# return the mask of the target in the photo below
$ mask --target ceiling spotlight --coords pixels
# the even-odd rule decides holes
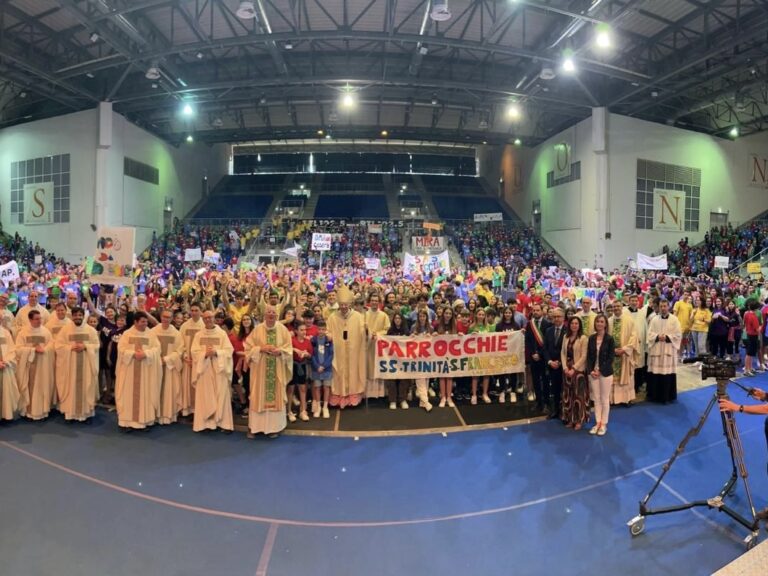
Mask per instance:
[[[612,36],[610,27],[606,24],[599,24],[596,29],[595,40],[595,44],[598,48],[603,49],[607,49],[611,47],[612,43]]]
[[[204,54],[201,52],[197,52],[195,56],[196,56],[197,59],[202,59],[204,58]]]
[[[293,46],[292,42],[288,41],[286,43],[285,41],[284,48],[287,50],[292,50],[294,46]]]
[[[564,56],[562,63],[562,70],[567,73],[573,73],[576,69],[576,65],[572,55],[568,54]]]
[[[733,126],[729,132],[729,136],[732,138],[736,138],[739,136],[740,132],[738,126]]]
[[[437,106],[438,101],[437,98],[437,94],[432,94],[432,106]]]
[[[388,137],[388,131],[386,130],[382,130],[381,132],[381,136],[384,137]]]
[[[186,142],[191,143],[195,140],[194,139],[192,135],[190,133],[186,138]]]
[[[330,134],[326,134],[325,137],[325,139],[329,139],[327,140],[331,139],[331,135]]]
[[[323,136],[324,134],[324,130],[320,129],[317,130],[317,135],[319,136]]]
[[[518,138],[515,138],[514,143],[515,146],[520,146],[522,145],[522,141]]]
[[[145,78],[152,80],[159,80],[161,77],[161,73],[157,65],[153,63],[147,70],[145,74]]]
[[[256,17],[256,11],[253,2],[249,1],[241,1],[236,13],[239,18],[246,20],[255,19]]]
[[[92,43],[96,43],[99,39],[100,38],[99,35],[95,32],[94,32],[90,34],[89,38]]]
[[[433,5],[430,16],[434,21],[441,22],[446,21],[450,19],[452,15],[448,7],[448,0],[434,0]]]
[[[85,74],[87,78],[93,79],[95,77],[93,73],[89,72],[88,72]]]
[[[341,105],[345,108],[350,108],[354,107],[356,103],[356,99],[354,94],[348,86],[347,86],[346,90],[341,99]]]
[[[515,120],[520,118],[521,112],[519,105],[515,101],[507,106],[506,114],[509,119]]]
[[[185,116],[191,116],[194,114],[194,110],[190,104],[185,104],[182,108],[182,114]]]
[[[22,99],[26,98],[27,94],[25,91],[21,91],[19,94],[19,98],[23,98]]]

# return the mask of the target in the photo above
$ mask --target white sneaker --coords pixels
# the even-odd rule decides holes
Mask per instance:
[[[314,408],[313,407],[312,416],[312,417],[316,419],[321,417],[321,408],[322,407],[318,406]]]
[[[299,415],[299,419],[300,419],[305,422],[309,421],[310,419],[306,411],[302,411]]]
[[[534,393],[532,392],[528,392],[527,397],[528,402],[532,402],[535,401],[536,398]]]
[[[289,411],[287,414],[288,421],[291,422],[296,422],[296,415],[292,412]]]
[[[328,408],[327,405],[322,407],[322,416],[325,420],[326,419],[330,418],[330,413]]]
[[[452,398],[448,398],[447,401],[447,406],[451,408],[453,408],[455,407],[455,403],[453,402]]]
[[[470,401],[471,405],[477,405],[477,397],[476,395],[472,395]]]
[[[517,394],[513,392],[511,392],[509,396],[509,402],[512,403],[516,403],[517,401]]]
[[[439,404],[437,405],[441,408],[444,408],[446,405],[446,400],[445,398],[441,398]]]
[[[524,392],[524,388],[522,383],[518,383],[517,387],[516,388],[516,392],[517,394],[521,394]]]
[[[396,410],[397,408],[396,402],[390,402],[389,405],[389,409],[392,410]]]
[[[409,405],[407,401],[406,400],[402,400],[400,405],[401,409],[409,409]]]
[[[292,405],[295,406],[300,406],[300,401],[294,396],[292,399]]]
[[[422,402],[424,401],[420,402],[419,407],[425,409],[426,412],[430,412],[433,408],[432,404],[428,402]]]
[[[428,389],[428,395],[431,399],[432,398],[436,397],[436,392],[430,386]]]
[[[597,434],[599,436],[604,436],[607,432],[607,426],[603,425],[605,426],[602,426],[598,429]]]
[[[589,433],[592,435],[596,435],[601,428],[602,427],[598,424],[597,424],[592,428],[590,429]]]
[[[490,404],[491,402],[491,401],[490,397],[486,394],[484,394],[483,396],[482,394],[482,399],[485,404]]]
[[[499,396],[499,400],[498,400],[500,404],[504,404],[506,401],[506,396],[504,392],[501,392]]]

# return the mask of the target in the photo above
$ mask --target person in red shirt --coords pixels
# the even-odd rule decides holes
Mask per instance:
[[[753,362],[757,355],[759,350],[759,340],[760,324],[756,311],[760,309],[760,304],[754,298],[749,298],[746,304],[747,311],[745,313],[744,318],[745,332],[747,336],[746,349],[745,364],[743,372],[745,376],[754,376]]]
[[[244,340],[240,339],[238,334],[234,329],[234,322],[232,318],[225,318],[222,323],[221,327],[226,333],[233,347],[233,365],[235,368],[232,375],[232,387],[237,398],[238,409],[238,413],[247,408],[247,403],[245,391],[242,384],[242,373],[239,363],[244,356]]]
[[[298,323],[295,334],[292,338],[293,354],[293,377],[287,387],[288,411],[288,420],[295,423],[296,417],[292,411],[291,405],[294,392],[294,386],[298,386],[299,391],[300,409],[299,418],[303,421],[308,421],[309,417],[306,409],[307,405],[306,392],[311,373],[311,360],[313,353],[313,347],[311,341],[307,336],[307,326],[303,323]]]
[[[315,320],[315,315],[313,311],[308,308],[303,311],[302,316],[303,322],[306,328],[306,337],[310,339],[318,335],[318,329],[314,322]]]

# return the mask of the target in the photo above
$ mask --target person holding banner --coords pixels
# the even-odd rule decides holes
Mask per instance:
[[[85,421],[93,417],[98,390],[99,360],[98,356],[100,345],[98,333],[84,322],[84,310],[76,305],[71,311],[72,320],[62,328],[55,340],[56,358],[56,377],[59,394],[59,410],[63,413],[65,420]]]
[[[407,395],[410,381],[405,379],[399,379],[397,380],[387,380],[386,384],[390,410],[397,410],[398,403],[402,409],[408,409]],[[387,331],[387,336],[405,336],[408,334],[404,317],[398,313],[394,313],[391,324]],[[371,368],[375,369],[375,365]]]
[[[10,331],[0,323],[0,420],[13,420],[21,415],[25,415],[28,402],[28,392],[25,388],[24,393],[20,390],[16,375],[17,361],[16,346]]]
[[[121,335],[118,342],[115,400],[120,431],[128,432],[133,429],[144,429],[155,424],[157,418],[160,386],[160,343],[148,328],[148,321],[146,312],[135,312],[133,326]]]
[[[347,406],[356,406],[361,402],[365,388],[366,380],[366,357],[367,341],[364,316],[351,308],[354,301],[354,294],[343,284],[338,291],[337,298],[339,309],[330,316],[327,323],[329,333],[334,344],[334,352],[332,386],[332,392],[330,402],[330,406],[338,406],[343,409]]]
[[[482,399],[485,404],[490,404],[491,400],[488,394],[489,388],[489,376],[473,376],[471,380],[471,395],[470,402],[473,406],[477,404],[477,396],[478,380],[482,377]],[[468,334],[492,332],[495,331],[495,325],[486,323],[486,310],[483,308],[479,308],[476,313],[475,318],[475,322],[470,326]],[[449,307],[445,309],[451,310]]]
[[[18,382],[20,391],[27,401],[25,416],[32,420],[42,420],[47,418],[52,408],[58,402],[54,379],[54,367],[55,355],[51,333],[42,324],[42,314],[36,309],[27,311],[27,323],[22,326],[16,338],[16,350],[18,357]]]
[[[437,326],[435,332],[440,335],[449,334],[457,334],[456,318],[451,307],[445,307],[442,312],[437,321]],[[453,391],[453,378],[439,378],[440,396],[439,407],[442,408],[447,406],[451,408],[455,407],[452,397]]]
[[[498,378],[503,382],[501,393],[499,395],[499,403],[505,403],[507,394],[511,403],[517,403],[517,395],[515,391],[517,388],[517,373],[511,373]],[[517,331],[521,329],[515,318],[515,311],[512,306],[508,305],[504,307],[501,316],[501,320],[495,325],[495,332]]]

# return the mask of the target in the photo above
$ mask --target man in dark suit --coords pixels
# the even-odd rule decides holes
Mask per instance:
[[[564,312],[561,308],[555,307],[552,312],[552,318],[553,324],[548,327],[545,333],[544,357],[548,374],[548,386],[545,390],[545,399],[548,403],[550,412],[548,418],[552,419],[560,417],[563,372],[561,361],[561,349],[566,330],[564,326]]]
[[[537,303],[532,305],[532,318],[526,329],[525,340],[526,362],[530,368],[538,411],[543,411],[548,399],[547,393],[549,386],[545,381],[547,377],[545,354],[545,336],[550,324],[543,316],[543,311],[541,305]]]

